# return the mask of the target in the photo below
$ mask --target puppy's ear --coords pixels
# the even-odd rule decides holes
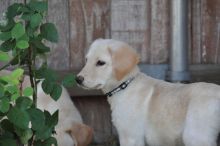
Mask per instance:
[[[113,69],[116,79],[119,81],[133,69],[139,62],[139,57],[137,53],[133,50],[132,49],[131,47],[127,45],[124,45],[119,48],[112,50],[113,49],[109,48],[109,51],[112,56],[112,59]]]
[[[71,136],[75,141],[76,139],[77,146],[87,146],[91,143],[93,136],[93,130],[88,126],[84,124],[78,123],[74,123],[71,129],[67,131]]]

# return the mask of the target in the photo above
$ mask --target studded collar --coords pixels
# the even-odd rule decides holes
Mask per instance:
[[[105,94],[107,97],[111,97],[112,96],[118,92],[127,88],[128,85],[133,81],[135,77],[133,77],[131,78],[120,84],[120,85],[109,92]]]

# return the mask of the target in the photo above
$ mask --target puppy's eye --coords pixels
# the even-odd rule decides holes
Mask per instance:
[[[104,61],[98,60],[96,64],[96,66],[102,66],[106,64]]]

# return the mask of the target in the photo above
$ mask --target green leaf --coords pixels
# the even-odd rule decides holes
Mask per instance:
[[[42,37],[49,41],[54,42],[58,42],[58,33],[56,28],[54,24],[50,23],[46,23],[40,26],[42,27],[40,28]]]
[[[41,42],[40,41],[36,41],[35,40],[34,45],[37,49],[38,53],[42,54],[40,53],[46,53],[50,51],[50,48],[46,46]]]
[[[58,109],[57,111],[53,113],[53,114],[52,116],[49,112],[45,111],[44,113],[46,118],[46,124],[47,126],[53,128],[51,127],[55,127],[58,123],[59,111]]]
[[[13,49],[13,47],[14,49],[16,44],[14,39],[13,41],[8,40],[8,41],[3,42],[0,46],[0,50],[4,52],[7,52]]]
[[[23,76],[24,72],[24,70],[20,68],[15,69],[17,70],[12,71],[11,75],[10,76],[14,79],[18,79],[18,80]]]
[[[0,76],[0,79],[10,84],[14,85],[18,85],[21,78],[22,78],[24,71],[23,69],[19,68],[15,69],[17,70],[12,71],[12,73],[8,75]]]
[[[0,61],[7,62],[11,59],[10,58],[8,54],[9,53],[3,52],[0,51]]]
[[[54,84],[52,92],[50,94],[52,98],[56,101],[58,100],[62,93],[62,87],[60,85],[56,84]]]
[[[26,87],[23,92],[23,95],[28,97],[29,96],[33,95],[33,88],[31,87]]]
[[[32,108],[28,110],[29,115],[31,120],[32,126],[33,129],[36,130],[36,131],[41,129],[45,124],[45,118],[44,114],[41,110],[34,108]]]
[[[29,38],[27,34],[25,33],[23,36],[18,39],[18,41],[22,40],[27,41],[29,41]]]
[[[4,96],[4,92],[5,92],[4,88],[0,83],[0,98]]]
[[[14,85],[9,85],[11,86],[7,86],[6,89],[10,94],[18,93],[19,91],[18,86]]]
[[[38,140],[44,140],[49,138],[52,134],[53,128],[46,126],[42,127],[40,130],[36,131],[35,136],[36,136],[35,139]]]
[[[24,13],[28,13],[33,12],[25,5],[22,6],[22,7],[18,9],[19,12]]]
[[[35,35],[35,30],[30,27],[28,27],[26,28],[27,34],[29,37],[34,37]]]
[[[15,24],[14,19],[9,19],[6,25],[2,26],[1,24],[0,27],[0,31],[4,32],[7,31],[11,30],[14,26]]]
[[[29,116],[27,112],[16,107],[15,107],[13,108],[9,111],[9,112],[7,116],[10,122],[12,123],[19,128],[23,129],[27,129],[28,128],[29,120],[30,122]]]
[[[1,134],[0,139],[0,146],[2,146],[1,143],[2,140],[9,139],[14,139],[14,132],[4,131],[5,132]]]
[[[31,0],[29,4],[28,5],[32,10],[40,12],[43,12],[48,10],[48,2],[46,1],[39,1]]]
[[[75,75],[71,74],[70,74],[66,76],[65,76],[62,82],[62,85],[66,87],[71,87],[75,85],[76,83],[75,79]]]
[[[50,146],[54,145],[55,146],[59,146],[57,144],[57,140],[53,137],[48,138],[46,141],[45,139],[44,146]]]
[[[11,37],[11,32],[1,32],[0,35],[0,40],[2,41],[6,41],[10,39]]]
[[[54,137],[50,137],[44,141],[39,140],[34,142],[34,146],[59,146],[57,145],[57,141]]]
[[[42,21],[42,17],[39,13],[35,13],[37,14],[32,15],[30,21],[30,26],[33,28],[37,27],[41,22]]]
[[[33,145],[36,146],[44,146],[43,143],[43,141],[39,140],[35,140]]]
[[[5,119],[1,121],[1,128],[5,130],[5,131],[14,132],[14,127],[12,123],[7,119]]]
[[[8,19],[10,19],[21,13],[22,12],[17,11],[24,5],[20,3],[15,3],[13,4],[12,5],[8,7],[6,15]]]
[[[44,65],[43,63],[39,69],[35,71],[36,77],[37,79],[41,79],[45,77],[45,70],[47,70],[47,66],[44,62]]]
[[[30,129],[24,129],[26,130],[18,128],[16,126],[15,131],[17,135],[18,135],[20,140],[22,144],[27,144],[29,139],[31,139],[31,138],[33,134],[32,130]]]
[[[3,113],[9,112],[8,111],[10,107],[10,102],[8,98],[4,98],[0,100],[0,111]]]
[[[11,32],[12,37],[16,39],[20,38],[21,37],[25,34],[25,30],[23,25],[21,23],[17,23],[13,28]]]
[[[43,91],[47,94],[50,94],[51,93],[53,89],[54,83],[47,80],[44,80],[42,83],[42,87]]]
[[[17,47],[21,49],[25,49],[29,47],[29,43],[28,42],[24,40],[21,40],[17,42],[16,45]]]
[[[56,72],[48,68],[47,68],[44,73],[45,77],[48,81],[53,82],[57,80],[58,78],[58,76]]]
[[[24,110],[30,108],[32,104],[32,100],[28,97],[19,97],[16,101],[16,107],[17,107],[22,110]]]
[[[16,101],[18,98],[19,96],[20,98],[20,94],[18,93],[16,93],[12,95],[11,98],[12,101]]]
[[[30,21],[31,20],[31,16],[35,13],[23,13],[21,17],[22,19],[26,21]]]
[[[3,146],[17,146],[16,140],[14,139],[1,139],[0,141],[0,145]]]

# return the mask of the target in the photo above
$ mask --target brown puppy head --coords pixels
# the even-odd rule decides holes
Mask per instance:
[[[118,48],[114,49],[108,48],[110,53],[112,57],[112,62],[113,72],[115,77],[118,81],[122,79],[126,75],[137,65],[139,61],[139,57],[137,53],[129,46],[126,44],[124,44]]]
[[[68,130],[67,133],[69,133],[72,138],[76,141],[76,146],[87,146],[91,143],[93,136],[93,130],[88,126],[84,124],[78,123],[74,123],[72,127],[70,127],[72,128]]]

